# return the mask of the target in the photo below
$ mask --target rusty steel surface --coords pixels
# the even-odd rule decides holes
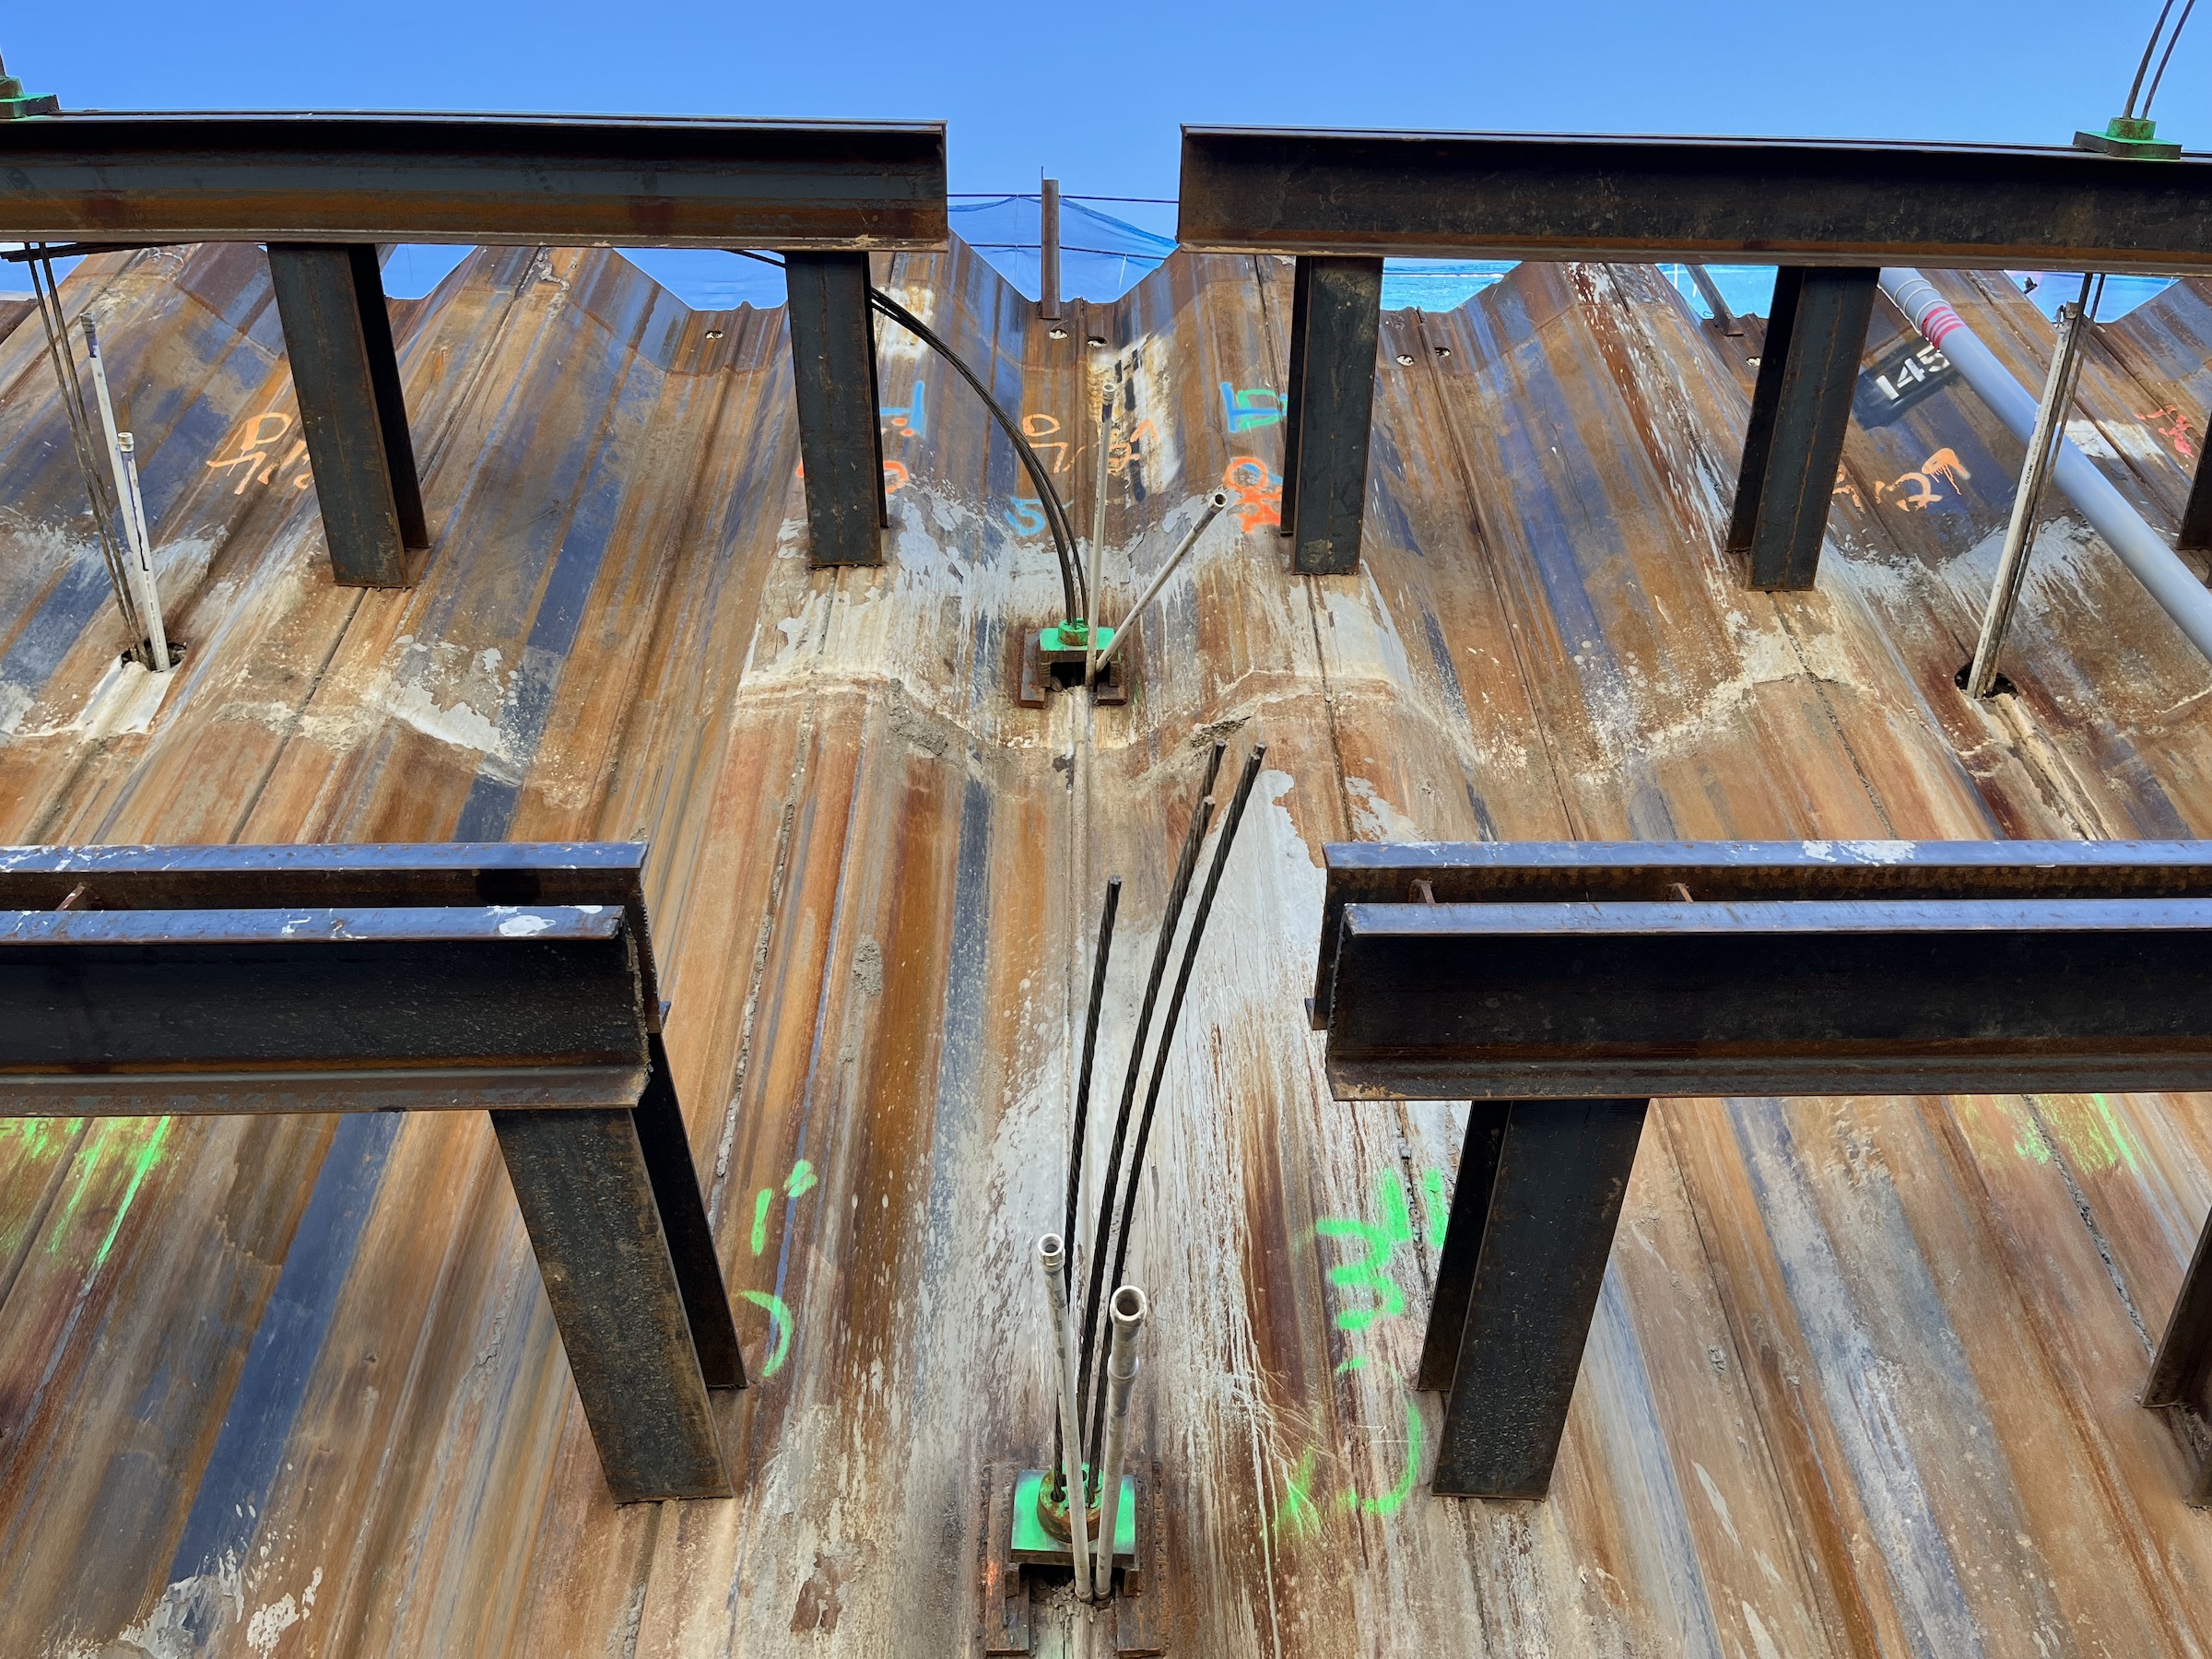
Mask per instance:
[[[94,258],[65,285],[71,311],[95,312],[136,433],[167,613],[191,652],[166,686],[127,669],[34,324],[0,339],[0,841],[642,840],[671,1062],[754,1386],[711,1399],[735,1496],[675,1507],[610,1502],[489,1128],[476,1115],[0,1124],[0,1650],[35,1654],[966,1653],[982,1626],[984,1470],[1050,1454],[1033,1243],[1056,1225],[1091,923],[1108,873],[1126,878],[1100,1054],[1114,1068],[1207,744],[1269,747],[1184,1008],[1139,1205],[1132,1271],[1155,1305],[1130,1452],[1162,1470],[1167,1650],[1236,1659],[1366,1653],[2178,1654],[2212,1649],[2212,1519],[2183,1504],[2194,1451],[2136,1395],[2212,1196],[2212,1124],[2193,1099],[2130,1094],[1653,1103],[1545,1500],[1483,1504],[1430,1496],[1441,1407],[1413,1385],[1466,1107],[1332,1101],[1306,1013],[1328,843],[1358,840],[2186,838],[2212,831],[2206,664],[2059,501],[2046,509],[2005,665],[2018,694],[1976,703],[1956,690],[1998,553],[2022,447],[1958,384],[1875,430],[1852,429],[1816,589],[1747,594],[1722,546],[1760,334],[1716,335],[1649,268],[1526,265],[1456,312],[1383,316],[1360,572],[1294,578],[1276,529],[1291,266],[1272,258],[1179,255],[1115,306],[1065,305],[1067,340],[959,246],[877,263],[877,281],[977,360],[1088,524],[1101,379],[1114,390],[1100,609],[1113,621],[1217,486],[1233,500],[1137,627],[1125,706],[1013,702],[1019,643],[1060,606],[1046,522],[1006,441],[903,330],[878,335],[890,517],[883,567],[810,571],[782,314],[689,312],[610,252],[484,251],[393,317],[437,558],[407,593],[333,588],[261,255],[243,246]],[[2178,521],[2212,392],[2212,297],[2185,282],[2090,342],[2077,435],[2156,524]],[[2032,384],[2051,329],[2001,278],[1936,277],[1970,324]],[[1067,1654],[1073,1610],[1047,1595],[1028,1623],[1037,1654]],[[1873,351],[1901,327],[1877,301]]]
[[[648,247],[763,247],[836,250],[942,247],[947,235],[943,124],[539,115],[182,112],[71,113],[51,120],[0,124],[0,232],[18,241],[444,242],[526,244],[550,241]]]
[[[1759,138],[1186,127],[1182,131],[1178,241],[1187,249],[1215,253],[1565,259],[1683,258],[1709,263],[2081,269],[2177,273],[2212,266],[2212,158],[2124,164],[2074,147]]]

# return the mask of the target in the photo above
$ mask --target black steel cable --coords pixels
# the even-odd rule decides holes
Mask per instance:
[[[1114,928],[1123,883],[1119,876],[1109,878],[1099,930],[1080,1063],[1070,1147],[1064,1239],[1076,1240],[1080,1181],[1097,1036]],[[1076,1254],[1071,1248],[1066,1253],[1065,1272],[1072,1291]]]
[[[2195,0],[2186,0],[2182,12],[2167,40],[2167,43],[2144,100],[2142,114],[2147,119],[2168,65],[2195,4]]]
[[[1070,1145],[1065,1221],[1062,1238],[1069,1242],[1064,1252],[1064,1277],[1072,1294],[1074,1283],[1075,1252],[1087,1120],[1098,1029],[1122,885],[1119,876],[1109,878],[1099,930],[1081,1056]],[[1055,1492],[1065,1486],[1064,1428],[1055,1410],[1053,1461],[1048,1466]]]
[[[2166,20],[2172,8],[2174,0],[2165,0],[2147,44],[2129,92],[2123,118],[2133,118],[2136,112],[2136,100],[2165,26]]]
[[[67,337],[67,324],[50,260],[39,260],[29,265],[49,355],[56,375],[58,392],[91,506],[96,534],[108,571],[120,615],[130,633],[130,651],[136,654],[144,630],[133,598],[98,470],[80,383]]]
[[[1041,463],[1020,429],[968,364],[914,314],[879,290],[870,288],[871,300],[877,309],[922,338],[961,375],[982,400],[1017,451],[1040,494],[1053,535],[1061,570],[1066,618],[1081,618],[1082,567],[1064,508]]]
[[[1093,1371],[1093,1350],[1098,1339],[1101,1287],[1121,1161],[1151,1018],[1195,862],[1213,808],[1212,789],[1226,746],[1218,742],[1212,746],[1202,787],[1202,798],[1190,821],[1166,905],[1126,1068],[1123,1091],[1106,1167],[1085,1301],[1078,1390],[1078,1406],[1086,1401]]]
[[[1079,596],[1083,589],[1081,562],[1061,503],[1041,463],[1019,428],[969,365],[940,337],[911,312],[871,285],[869,291],[871,304],[921,338],[949,363],[973,389],[1007,436],[1039,491],[1060,564],[1066,620],[1083,617]],[[754,251],[732,248],[725,251],[782,268],[784,261]]]
[[[1213,902],[1265,752],[1265,745],[1256,745],[1250,753],[1226,818],[1193,921],[1154,1057],[1154,1065],[1131,1155],[1110,1283],[1116,1289],[1122,1285],[1135,1206],[1150,1133],[1167,1065],[1194,960],[1202,943]],[[1104,1389],[1095,1401],[1088,1442],[1091,1462],[1097,1463],[1103,1427]]]

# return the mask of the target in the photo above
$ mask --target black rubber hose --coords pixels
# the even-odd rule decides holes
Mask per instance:
[[[1131,1154],[1110,1284],[1117,1288],[1122,1285],[1133,1221],[1153,1119],[1194,963],[1203,940],[1210,911],[1265,752],[1265,745],[1258,745],[1249,755],[1227,816],[1197,907],[1163,1024],[1146,1099]],[[1102,1431],[1104,1389],[1095,1404],[1088,1441],[1095,1465]]]
[[[1125,1072],[1124,1087],[1107,1163],[1085,1300],[1078,1402],[1086,1402],[1093,1371],[1093,1350],[1099,1337],[1099,1310],[1121,1159],[1130,1121],[1147,1035],[1195,862],[1213,808],[1211,792],[1226,746],[1218,742],[1211,747],[1200,803],[1190,821],[1157,939],[1154,957]]]

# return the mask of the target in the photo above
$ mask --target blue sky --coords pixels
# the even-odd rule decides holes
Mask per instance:
[[[1172,196],[1181,122],[1524,130],[1763,134],[2059,143],[2118,112],[2158,0],[1949,0],[1949,4],[1805,5],[1802,0],[1677,0],[1676,4],[1515,0],[1366,6],[1298,0],[1236,6],[1134,0],[1091,8],[993,3],[712,5],[699,1],[389,0],[372,7],[299,4],[218,8],[164,0],[102,0],[96,21],[70,5],[6,8],[0,42],[11,70],[75,108],[441,108],[947,120],[954,191],[1032,190],[1041,167],[1076,193]],[[2212,16],[2191,24],[2159,100],[2162,135],[2212,149]]]

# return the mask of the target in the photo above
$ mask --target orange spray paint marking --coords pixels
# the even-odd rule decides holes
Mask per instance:
[[[1222,476],[1222,484],[1234,497],[1230,510],[1238,515],[1241,532],[1246,535],[1264,525],[1280,528],[1281,477],[1256,457],[1240,456],[1232,458]]]

